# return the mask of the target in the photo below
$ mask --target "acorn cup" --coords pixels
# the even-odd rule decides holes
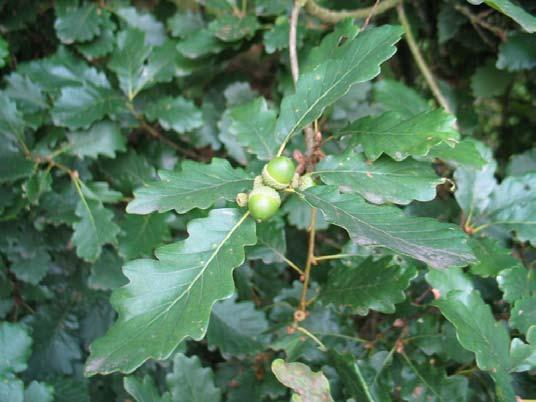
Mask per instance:
[[[296,170],[296,166],[290,158],[282,156],[273,159],[267,164],[264,167],[262,173],[264,184],[277,190],[282,190],[288,187],[292,181]]]

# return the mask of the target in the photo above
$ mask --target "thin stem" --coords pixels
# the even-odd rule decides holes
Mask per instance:
[[[292,268],[301,275],[304,275],[304,271],[300,268],[299,269],[298,265],[293,262],[289,259],[283,255],[280,255],[286,264]]]
[[[398,340],[397,340],[383,361],[381,366],[379,370],[377,372],[373,380],[372,385],[376,384],[382,372],[386,366],[389,359],[392,358],[397,346]]]
[[[182,147],[164,136],[157,130],[153,127],[147,123],[143,116],[136,111],[132,103],[127,102],[126,106],[135,118],[139,123],[141,128],[151,136],[168,145],[177,151],[193,159],[199,159],[199,156],[194,152],[189,149]]]
[[[285,257],[284,259],[285,263],[297,272],[297,273],[301,275],[299,276],[304,275],[304,271],[301,269],[295,264],[290,260]]]
[[[17,136],[17,138],[19,141],[21,147],[23,151],[24,155],[28,157],[30,154],[31,156],[31,152],[27,146],[22,136]]]
[[[299,0],[295,0],[292,10],[290,18],[289,39],[289,53],[291,72],[294,84],[296,85],[299,75],[299,65],[297,53],[297,27],[299,15],[301,9],[301,5]]]
[[[314,261],[314,253],[316,226],[317,210],[313,208],[311,214],[311,225],[309,229],[308,251],[305,269],[303,273],[303,286],[298,311],[302,313],[302,317],[305,318],[305,313],[307,305],[307,292],[310,279],[310,275],[311,267]],[[290,20],[289,39],[289,54],[292,76],[295,87],[299,77],[299,65],[297,51],[297,28],[299,15],[302,4],[302,0],[295,0],[291,14]],[[304,128],[305,134],[305,139],[307,150],[307,170],[310,171],[313,167],[311,161],[315,146],[315,132],[310,125]],[[278,152],[278,156],[281,155],[286,145],[285,141],[281,146]]]
[[[75,175],[75,172],[66,166],[51,159],[47,160],[49,166],[57,168],[63,171],[71,176]],[[43,161],[38,161],[38,163],[43,163]]]
[[[71,145],[67,145],[65,146],[60,148],[56,150],[47,156],[51,159],[53,159],[67,151],[72,147]]]
[[[141,120],[141,128],[150,134],[151,136],[168,145],[177,151],[186,155],[192,158],[197,158],[197,154],[188,149],[184,148],[170,140],[164,136],[158,131],[153,127],[146,122]]]
[[[310,276],[312,264],[314,260],[314,256],[315,238],[316,231],[317,209],[312,207],[311,214],[311,220],[309,229],[308,248],[307,258],[305,268],[303,286],[299,306],[299,311],[305,312],[307,304],[307,293],[308,287],[310,280]]]
[[[430,385],[417,369],[411,361],[405,352],[402,351],[401,354],[410,368],[414,371],[416,375],[420,380],[438,399],[439,400],[441,400],[441,398],[437,393],[434,388]]]
[[[358,19],[362,18],[366,18],[374,12],[376,15],[386,12],[396,6],[401,0],[385,0],[377,6],[375,12],[374,10],[374,6],[352,10],[346,10],[336,11],[325,8],[319,5],[313,0],[308,0],[305,5],[306,11],[324,21],[330,23],[336,23],[348,18],[354,18]]]
[[[321,261],[339,259],[352,257],[361,256],[358,254],[331,254],[333,255],[315,256],[314,259],[316,261]]]
[[[368,385],[363,376],[359,367],[357,361],[354,365],[356,373],[363,389],[367,400],[369,402],[375,402],[375,401],[371,393]]]
[[[483,28],[493,33],[503,41],[506,39],[506,32],[499,28],[489,23],[484,20],[479,16],[472,13],[469,8],[458,4],[454,6],[455,10],[456,10],[468,18],[473,25],[481,26]]]
[[[495,225],[506,224],[514,224],[518,223],[529,224],[533,225],[536,224],[536,222],[528,221],[494,221],[496,222],[491,222],[484,224],[472,229],[472,234],[475,234],[487,228]]]
[[[472,234],[475,234],[491,226],[496,223],[485,223],[487,224],[483,224],[477,227],[472,229]],[[496,222],[499,223],[501,222]]]
[[[466,227],[466,228],[471,226],[472,217],[473,215],[474,206],[472,204],[468,214],[466,221],[465,219],[464,227]]]
[[[362,32],[366,29],[369,24],[371,19],[375,12],[380,2],[380,0],[376,0],[370,11],[370,12],[367,16],[363,25],[360,30]]]
[[[370,343],[370,341],[366,339],[351,336],[342,334],[332,333],[322,333],[317,335],[324,337],[332,337],[349,340],[354,341],[360,343]]]
[[[289,24],[290,25],[289,32],[289,55],[292,78],[295,88],[299,77],[299,64],[297,50],[297,28],[299,16],[302,5],[302,0],[295,0],[291,14]],[[307,149],[306,154],[309,159],[313,152],[315,143],[314,139],[315,135],[315,132],[310,125],[304,127],[306,147]],[[280,147],[276,156],[280,156],[286,147],[287,142],[285,141]],[[307,167],[310,167],[309,162]]]
[[[296,329],[297,331],[301,332],[310,338],[318,345],[320,350],[325,352],[328,350],[327,348],[316,336],[306,329],[300,326],[297,326]]]
[[[399,3],[397,7],[398,16],[401,24],[403,27],[406,34],[406,40],[413,57],[436,99],[443,108],[450,113],[453,113],[452,109],[443,95],[440,90],[436,80],[433,74],[424,59],[421,53],[414,37],[402,3]]]
[[[472,374],[479,369],[477,367],[473,367],[471,368],[460,370],[454,373],[454,375],[461,375]]]

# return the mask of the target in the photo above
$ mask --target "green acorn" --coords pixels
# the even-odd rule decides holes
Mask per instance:
[[[278,192],[272,188],[267,186],[261,186],[252,190],[248,198],[248,208],[252,216],[257,220],[264,221],[276,214],[281,204],[281,199]]]
[[[283,156],[280,156],[273,159],[267,164],[264,167],[262,173],[264,184],[278,190],[282,190],[289,186],[293,178],[296,169],[295,165],[291,159]]]

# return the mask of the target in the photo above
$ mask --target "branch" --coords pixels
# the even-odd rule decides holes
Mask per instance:
[[[377,15],[385,12],[396,6],[402,0],[385,0],[377,6],[374,11],[374,6],[352,10],[346,10],[336,11],[325,8],[319,5],[313,0],[308,0],[305,5],[305,9],[311,14],[326,22],[332,23],[336,23],[347,18],[366,18],[373,13]]]
[[[452,109],[443,95],[440,90],[436,80],[424,59],[421,53],[411,30],[411,27],[405,13],[402,2],[397,7],[398,16],[406,34],[405,38],[412,54],[412,55],[432,92],[439,104],[449,113],[453,113]]]
[[[295,87],[299,77],[299,65],[297,51],[297,28],[299,15],[301,8],[301,0],[295,0],[290,19],[289,26],[290,24],[289,33],[289,54],[292,77]],[[306,167],[309,172],[312,168],[312,156],[315,150],[315,132],[312,127],[309,125],[304,128],[306,148]]]
[[[195,152],[187,148],[185,148],[174,142],[163,135],[156,129],[149,124],[147,122],[141,114],[137,112],[131,102],[127,102],[126,106],[140,125],[140,128],[154,138],[169,146],[178,152],[195,160],[199,160],[200,159],[199,155]]]
[[[315,245],[316,226],[317,218],[317,209],[312,207],[311,212],[311,220],[309,228],[308,250],[306,263],[304,275],[304,280],[298,310],[295,315],[296,321],[301,321],[306,318],[307,298],[307,292],[310,279],[310,274],[313,262],[315,261],[314,253]]]
[[[178,152],[183,154],[195,160],[199,159],[199,155],[195,152],[192,151],[177,144],[166,137],[153,127],[143,120],[140,122],[141,128],[151,136],[156,139],[169,146]]]
[[[296,0],[293,7],[291,14],[290,20],[289,37],[289,54],[291,71],[294,84],[295,86],[299,76],[299,66],[297,52],[297,27],[299,15],[301,8],[300,1]]]
[[[481,26],[482,28],[486,29],[494,34],[502,40],[500,41],[505,41],[507,36],[506,32],[499,28],[487,22],[481,17],[472,13],[470,9],[467,7],[459,5],[455,5],[454,8],[459,12],[468,18],[473,25]]]
[[[369,14],[367,16],[362,27],[361,26],[360,32],[363,32],[367,27],[378,6],[380,2],[380,0],[376,0],[374,4],[371,8],[371,10]]]

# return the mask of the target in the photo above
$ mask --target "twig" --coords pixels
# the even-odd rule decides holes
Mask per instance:
[[[318,345],[320,350],[324,352],[326,352],[328,350],[326,346],[320,341],[318,337],[317,337],[309,331],[303,327],[297,326],[296,329],[297,331],[301,332],[310,338]]]
[[[421,382],[440,400],[442,399],[437,393],[436,391],[429,383],[420,373],[404,351],[400,353],[408,365],[414,372]]]
[[[374,6],[352,10],[346,10],[336,11],[325,8],[319,5],[313,0],[308,0],[305,6],[306,11],[324,21],[331,23],[336,23],[347,18],[365,18],[373,13]],[[386,0],[378,5],[375,11],[376,15],[386,12],[397,5],[402,0]]]
[[[309,228],[308,251],[305,269],[303,275],[303,288],[298,309],[295,314],[295,322],[301,321],[306,318],[307,292],[310,279],[311,268],[314,261],[314,253],[316,226],[317,209],[313,208],[311,212],[311,224]],[[299,65],[297,53],[297,39],[296,41],[298,20],[301,7],[301,0],[295,0],[290,19],[289,40],[289,54],[292,76],[295,86],[298,80],[299,74]],[[315,130],[310,126],[304,127],[306,147],[306,167],[309,172],[313,170],[315,161],[314,155],[317,145]],[[321,141],[321,136],[319,136],[318,143]]]
[[[405,13],[402,2],[397,7],[398,16],[406,34],[406,40],[413,56],[420,70],[428,84],[437,101],[444,109],[450,113],[453,113],[452,109],[443,95],[440,90],[436,80],[424,59],[421,53],[411,30],[411,27]]]
[[[362,32],[364,31],[369,24],[371,19],[377,8],[380,2],[380,0],[376,0],[375,4],[372,7],[370,12],[366,18],[364,23],[360,30]]]
[[[333,254],[331,255],[315,256],[314,259],[315,262],[328,260],[339,259],[355,257],[363,256],[359,254]]]
[[[190,149],[184,148],[162,135],[160,132],[150,125],[149,125],[141,114],[136,111],[132,103],[128,102],[126,105],[129,110],[132,114],[135,119],[139,122],[141,128],[150,135],[181,153],[193,159],[199,160],[199,155],[195,152],[191,151]]]
[[[179,152],[193,159],[198,159],[199,155],[189,149],[182,147],[161,134],[160,132],[143,120],[140,123],[141,128],[153,137],[164,143]]]
[[[312,207],[311,214],[311,220],[309,229],[308,248],[306,263],[304,273],[304,277],[303,286],[300,298],[299,309],[302,313],[304,319],[307,305],[307,292],[310,279],[311,268],[314,261],[314,257],[315,237],[316,231],[317,209]]]
[[[283,260],[286,264],[296,271],[298,274],[303,275],[304,275],[304,271],[296,264],[292,261],[283,255],[282,255],[277,252],[276,252]]]
[[[480,36],[484,43],[485,43],[490,47],[493,49],[497,48],[496,47],[492,40],[489,39],[486,34],[483,30],[479,25],[472,21],[471,22],[471,23],[478,35]]]
[[[505,41],[507,36],[506,32],[499,28],[485,21],[481,16],[473,14],[468,7],[463,6],[458,4],[454,6],[455,10],[456,10],[468,18],[473,25],[477,25],[491,32],[501,39],[501,41]]]
[[[297,27],[299,15],[301,8],[300,0],[296,0],[292,9],[290,20],[289,37],[289,54],[291,70],[294,85],[296,85],[299,75],[299,66],[297,52]]]
[[[301,8],[301,4],[300,0],[296,0],[291,13],[289,33],[289,56],[292,76],[295,87],[299,77],[299,64],[297,52],[297,28],[299,15]],[[306,165],[309,170],[311,164],[308,162],[314,150],[314,141],[315,131],[309,126],[304,127],[306,147],[307,148],[306,155],[307,158]]]
[[[368,344],[370,341],[366,339],[361,338],[348,335],[333,333],[323,333],[319,334],[317,333],[318,336],[325,337],[333,337],[343,339],[360,343],[363,343]]]

